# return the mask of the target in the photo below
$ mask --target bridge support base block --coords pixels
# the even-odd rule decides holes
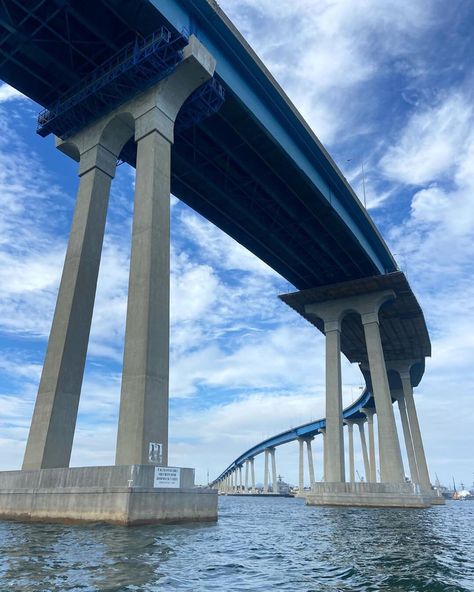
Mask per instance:
[[[0,519],[52,523],[79,523],[102,522],[126,526],[145,524],[197,522],[211,522],[217,520],[217,490],[208,488],[198,488],[194,486],[194,470],[187,468],[172,468],[169,479],[164,471],[155,473],[155,467],[151,465],[123,465],[94,467],[46,469],[41,470],[0,472]]]
[[[410,483],[331,483],[314,483],[311,492],[306,495],[306,505],[317,506],[373,507],[414,508],[429,508],[432,504],[432,496],[422,494],[417,487]]]

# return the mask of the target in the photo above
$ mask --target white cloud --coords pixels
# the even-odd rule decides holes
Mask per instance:
[[[419,107],[404,129],[396,145],[389,149],[380,162],[382,169],[389,178],[405,184],[421,185],[435,181],[446,175],[451,175],[454,169],[465,156],[465,148],[472,130],[473,109],[471,100],[461,94],[453,94],[444,100],[441,104],[428,108]]]
[[[375,99],[368,85],[383,74],[385,60],[406,62],[405,71],[411,71],[412,76],[419,75],[422,64],[415,67],[412,50],[420,40],[420,35],[433,24],[433,5],[426,0],[408,1],[392,0],[381,5],[377,0],[366,0],[356,3],[345,0],[301,0],[289,3],[269,0],[247,0],[237,3],[230,0],[222,0],[220,3],[244,34],[320,138],[325,142],[338,142],[338,134],[354,134],[357,129],[366,131],[372,123],[357,119],[357,107]]]
[[[27,97],[12,87],[6,84],[2,84],[0,87],[0,103],[2,103],[14,100],[26,100]]]

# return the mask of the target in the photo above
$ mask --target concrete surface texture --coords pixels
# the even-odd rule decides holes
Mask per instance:
[[[27,521],[58,522],[104,522],[125,525],[217,520],[217,490],[194,487],[194,470],[186,468],[174,469],[178,476],[178,487],[155,487],[155,467],[148,465],[129,465],[124,466],[48,469],[41,470],[0,472],[0,518]]]
[[[158,464],[166,466],[168,460],[169,297],[169,245],[170,155],[176,117],[183,103],[194,90],[212,77],[216,61],[195,37],[191,36],[180,63],[168,77],[66,140],[57,140],[58,148],[79,162],[80,181],[73,223],[54,318],[23,465],[24,470],[65,467],[69,465],[90,330],[111,183],[120,151],[127,141],[134,137],[138,145],[134,219],[121,401],[116,460],[117,464]]]

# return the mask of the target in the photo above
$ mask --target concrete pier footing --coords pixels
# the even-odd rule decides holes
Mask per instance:
[[[194,483],[194,470],[189,468],[157,467],[146,465],[123,465],[79,468],[67,468],[0,472],[0,518],[19,521],[73,523],[102,522],[127,526],[145,524],[194,522],[203,521],[209,522],[217,520],[217,490],[208,488],[195,488]]]
[[[431,497],[423,494],[417,487],[410,483],[353,483],[330,482],[326,483],[317,483],[312,487],[312,491],[306,495],[306,505],[323,506],[381,507],[408,508],[426,508],[431,506]]]

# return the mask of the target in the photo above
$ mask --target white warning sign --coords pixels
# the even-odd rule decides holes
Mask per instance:
[[[154,480],[154,488],[180,488],[180,473],[181,469],[173,467],[155,467]]]

